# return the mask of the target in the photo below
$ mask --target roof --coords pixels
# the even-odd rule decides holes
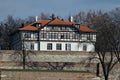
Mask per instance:
[[[40,23],[42,26],[43,27],[47,25],[67,25],[72,26],[72,25],[76,23],[74,22],[64,21],[59,19],[54,19],[56,20],[38,20],[38,21],[34,23],[19,29],[20,30],[30,30],[35,31],[40,29],[34,26],[31,26],[36,23]]]
[[[71,26],[75,24],[75,22],[71,22],[65,21],[58,19],[56,19],[52,21],[47,25],[71,25]]]
[[[85,32],[95,32],[97,31],[89,28],[89,27],[81,25],[79,29],[80,31]]]
[[[43,26],[44,26],[50,22],[50,20],[39,20],[35,23],[39,23]]]
[[[31,31],[35,31],[40,30],[38,28],[30,25],[27,26],[19,29],[20,30],[26,30]]]
[[[35,23],[39,23],[44,27],[46,25],[71,25],[71,26],[75,24],[75,22],[64,21],[59,19],[54,19],[56,20],[40,20]]]
[[[41,27],[45,27],[47,25],[59,25],[66,26],[64,25],[68,26],[72,26],[76,24],[75,22],[64,21],[59,19],[56,19],[52,20],[39,20],[36,22],[25,27],[19,29],[19,30],[23,30],[34,31],[38,31],[40,29],[34,26],[32,25],[38,23],[39,23],[43,26]],[[86,26],[80,25],[80,26],[79,30],[83,32],[97,32],[95,30],[91,29],[90,28]]]

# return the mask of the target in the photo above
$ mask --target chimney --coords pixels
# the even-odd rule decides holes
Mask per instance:
[[[72,22],[73,22],[73,16],[69,16],[69,21]]]
[[[36,16],[35,20],[36,18],[36,23],[38,20],[38,16]]]

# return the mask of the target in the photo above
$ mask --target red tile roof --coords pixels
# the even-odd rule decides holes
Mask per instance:
[[[71,22],[65,21],[58,19],[56,19],[52,21],[48,24],[51,25],[71,25],[71,26],[75,24],[75,22]]]
[[[40,30],[38,28],[30,25],[27,26],[19,29],[20,30],[26,30],[31,31],[35,31]]]
[[[36,23],[40,23],[42,26],[43,27],[46,25],[71,25],[71,26],[76,23],[73,22],[63,21],[59,19],[54,19],[56,20],[39,20],[36,22],[30,25],[23,28],[18,29],[21,30],[34,30],[32,31],[38,30],[38,28],[33,26],[32,25]]]
[[[50,20],[39,20],[36,22],[34,23],[39,23],[43,26],[44,26],[50,22]]]
[[[79,29],[80,31],[85,32],[96,32],[96,30],[91,29],[88,27],[81,25]]]
[[[71,26],[77,24],[74,22],[65,21],[58,19],[54,19],[56,20],[39,20],[36,22],[25,27],[18,29],[21,30],[29,30],[36,31],[40,29],[34,26],[31,26],[36,23],[39,23],[43,26],[41,27],[45,27],[47,25],[61,25],[65,26],[63,25]],[[96,31],[85,26],[81,25],[79,29],[80,31],[85,32],[96,32]]]

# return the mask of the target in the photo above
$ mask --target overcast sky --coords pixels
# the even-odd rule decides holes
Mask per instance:
[[[90,10],[96,11],[101,10],[107,12],[105,11],[109,11],[117,7],[120,7],[120,0],[0,0],[0,20],[2,20],[6,18],[8,14],[9,15],[14,15],[12,16],[23,18],[23,19],[29,16],[34,16],[38,15],[42,12],[47,13],[55,13],[57,15],[64,17],[68,15],[72,15],[76,14],[81,11],[85,11],[86,12]]]

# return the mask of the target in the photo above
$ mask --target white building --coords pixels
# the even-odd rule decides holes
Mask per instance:
[[[91,52],[95,51],[95,47],[94,44],[96,41],[96,31],[85,26],[78,24],[77,24],[74,22],[68,21],[64,21],[59,19],[56,19],[52,20],[38,20],[38,21],[34,23],[29,25],[22,28],[18,28],[20,29],[12,35],[12,49],[15,50],[22,50],[23,48],[27,50],[34,50],[51,51],[84,51]]]

